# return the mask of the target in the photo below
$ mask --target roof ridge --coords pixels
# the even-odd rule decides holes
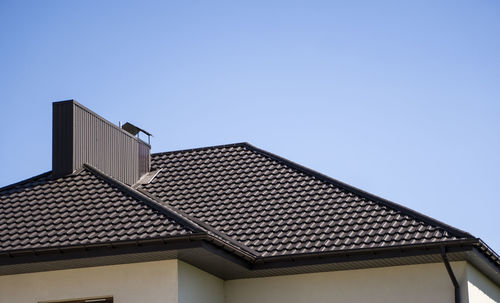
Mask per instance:
[[[121,191],[132,196],[132,197],[142,201],[148,206],[177,222],[177,223],[190,228],[195,232],[204,232],[202,229],[182,217],[154,201],[149,198],[142,193],[136,190],[124,183],[106,174],[100,170],[94,167],[89,164],[85,163],[83,167],[92,174],[108,183],[108,184],[117,188]]]
[[[170,151],[156,153],[152,153],[151,156],[163,155],[167,154],[178,153],[189,152],[203,150],[215,148],[220,148],[236,146],[241,146],[250,145],[249,143],[245,142],[240,142],[236,143],[233,143],[217,145],[201,147],[196,148],[182,149]]]
[[[13,188],[20,185],[31,182],[37,179],[42,178],[51,174],[52,172],[53,171],[48,171],[37,175],[36,175],[27,179],[22,180],[12,184],[7,185],[3,187],[0,187],[0,192],[2,192],[11,188]]]
[[[216,241],[222,241],[225,245],[229,246],[234,250],[247,257],[253,259],[260,256],[257,252],[249,248],[245,245],[224,234],[205,223],[200,221],[169,205],[143,189],[136,189],[108,175],[96,168],[86,163],[83,166],[92,173],[103,179],[111,185],[116,187],[120,190],[146,203],[146,205],[169,217],[179,223],[188,226],[195,231],[203,233],[209,236]]]
[[[358,195],[364,198],[384,205],[397,210],[408,215],[426,223],[432,225],[439,227],[456,236],[467,238],[477,238],[469,233],[452,226],[414,210],[399,204],[373,194],[333,178],[309,168],[287,159],[267,151],[263,150],[248,143],[242,143],[242,145],[253,151],[289,167],[316,178],[324,182],[326,182]]]

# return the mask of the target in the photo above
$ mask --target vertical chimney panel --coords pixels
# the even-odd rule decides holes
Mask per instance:
[[[64,102],[57,102],[53,104],[53,142],[52,140],[53,150],[52,158],[53,166],[53,174],[57,176],[65,175],[73,172],[73,135],[73,108],[72,104]]]
[[[145,173],[149,171],[149,160],[150,146],[137,138],[133,136],[76,102],[72,100],[54,103],[53,110],[54,115],[53,122],[53,173],[57,176],[68,174],[79,168],[85,163],[92,165],[111,176],[127,184],[133,184]],[[147,157],[147,164],[144,162]],[[147,165],[147,171],[144,170]]]

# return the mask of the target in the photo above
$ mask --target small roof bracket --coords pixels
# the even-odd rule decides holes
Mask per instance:
[[[141,132],[147,135],[148,137],[148,144],[150,144],[150,137],[153,136],[152,134],[128,122],[127,122],[121,126],[121,128],[134,136],[138,136],[139,132]]]

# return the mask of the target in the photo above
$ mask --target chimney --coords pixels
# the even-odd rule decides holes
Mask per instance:
[[[53,133],[52,174],[57,177],[73,173],[85,163],[92,165],[107,174],[127,184],[132,185],[144,174],[150,171],[150,145],[115,125],[73,100],[53,102]]]

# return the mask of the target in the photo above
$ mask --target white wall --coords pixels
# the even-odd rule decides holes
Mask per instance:
[[[113,296],[115,303],[135,303],[139,302],[156,303],[252,303],[283,302],[292,303],[315,302],[408,302],[454,302],[454,289],[443,263],[402,266],[318,273],[224,281],[184,262],[175,260],[126,264],[13,275],[0,276],[0,303],[31,303],[67,299],[75,299],[105,296]],[[500,302],[500,288],[469,264],[465,262],[453,262],[452,267],[461,285],[462,303],[477,303]]]
[[[84,298],[100,296],[114,296],[114,303],[136,303],[140,302],[157,303],[176,303],[178,298],[178,277],[176,260],[161,261],[105,266],[34,273],[0,276],[0,303],[35,303],[41,301]]]
[[[224,281],[218,278],[195,267],[181,261],[178,262],[179,286],[179,303],[224,303]]]
[[[480,272],[468,263],[467,268],[468,291],[469,297],[469,303],[479,303],[500,302],[500,287],[490,280]]]
[[[411,303],[415,302],[454,302],[454,288],[443,263],[415,265],[319,273],[261,278],[233,280],[225,281],[226,303],[269,303],[282,302],[293,303],[316,302],[370,302],[374,303],[401,302]],[[466,286],[465,274],[466,262],[454,262],[452,265],[458,280]]]

